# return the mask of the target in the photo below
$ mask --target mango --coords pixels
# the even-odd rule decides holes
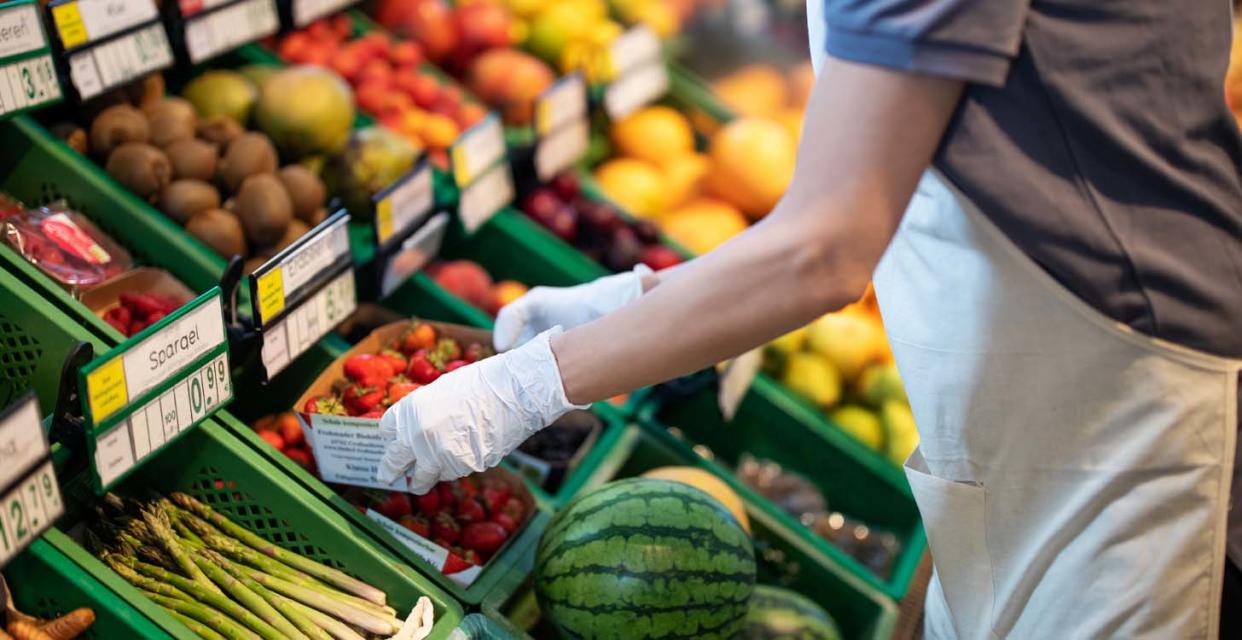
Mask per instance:
[[[839,403],[842,393],[842,383],[841,376],[829,360],[817,354],[804,352],[793,354],[789,359],[781,381],[793,392],[825,410]]]

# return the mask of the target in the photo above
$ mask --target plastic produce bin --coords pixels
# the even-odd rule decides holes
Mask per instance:
[[[446,638],[462,616],[459,605],[429,580],[401,563],[343,517],[211,418],[138,467],[117,489],[119,493],[140,496],[155,492],[181,491],[194,495],[271,542],[335,566],[386,591],[394,608],[407,611],[421,594],[429,596],[435,604],[438,623],[433,637]],[[0,363],[6,363],[0,391],[10,396],[33,386],[39,394],[43,412],[51,412],[64,356],[79,341],[91,342],[99,352],[105,348],[102,340],[50,305],[9,271],[0,271],[0,294],[7,301],[0,313]],[[193,638],[187,629],[82,548],[77,541],[62,532],[75,532],[95,498],[89,473],[68,477],[64,467],[58,470],[67,513],[43,541],[78,564],[90,576],[118,595],[138,615],[173,637]]]
[[[755,542],[759,583],[790,588],[814,600],[833,616],[846,638],[886,639],[891,636],[896,619],[896,607],[890,600],[816,549],[811,547],[743,495]],[[723,477],[722,469],[696,455],[682,443],[670,437],[631,426],[583,488],[584,492],[614,479],[636,476],[655,467],[673,465],[699,466]],[[541,621],[533,590],[533,576],[516,573],[512,577],[517,584],[484,600],[482,611],[514,633],[542,639],[556,637],[551,628]],[[527,572],[533,564],[535,552],[533,547],[524,559]]]
[[[765,515],[793,532],[807,544],[853,572],[894,599],[902,599],[927,544],[917,508],[902,470],[829,422],[823,414],[793,396],[772,379],[760,373],[731,422],[725,422],[719,411],[714,387],[700,390],[685,398],[671,398],[658,388],[642,398],[639,413],[644,425],[659,433],[675,427],[691,445],[705,445],[722,469],[733,469],[743,453],[773,461],[811,481],[823,494],[830,509],[896,535],[902,546],[886,577],[881,577],[818,535],[782,509],[729,474],[730,482]]]
[[[515,637],[497,623],[481,614],[475,613],[464,617],[460,626],[450,636],[450,640],[508,640]]]

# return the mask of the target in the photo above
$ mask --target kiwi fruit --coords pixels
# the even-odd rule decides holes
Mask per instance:
[[[225,259],[229,259],[236,255],[241,256],[246,254],[246,245],[243,228],[237,217],[231,212],[217,208],[202,210],[192,216],[185,227],[186,231],[209,247],[213,251]]]
[[[293,206],[285,187],[275,175],[268,173],[249,176],[244,180],[233,200],[232,209],[241,221],[247,240],[254,246],[271,246],[283,238],[293,216]]]
[[[211,143],[194,138],[176,141],[164,149],[172,165],[175,179],[184,179],[209,180],[215,175],[218,157],[217,147]]]
[[[75,151],[83,155],[87,155],[89,151],[89,142],[88,135],[85,130],[74,123],[68,122],[60,122],[52,126],[50,130],[55,136]]]
[[[320,207],[304,220],[312,228],[323,222],[328,216],[328,212],[326,208]]]
[[[283,250],[309,231],[310,227],[300,219],[294,218],[286,228],[285,232],[281,239],[274,245],[265,252],[274,255]]]
[[[326,188],[320,179],[310,170],[300,165],[289,165],[280,169],[278,176],[288,191],[293,204],[295,216],[305,222],[309,222],[315,211],[321,207],[326,197]]]
[[[184,226],[198,212],[210,209],[216,209],[220,207],[220,196],[214,187],[208,183],[197,179],[178,179],[170,184],[160,195],[159,202],[159,209],[179,224]]]
[[[168,146],[177,141],[194,137],[197,124],[197,117],[193,107],[188,101],[177,97],[165,97],[145,110],[150,129],[150,141],[157,146],[163,148]]]
[[[149,74],[138,80],[131,83],[124,88],[129,102],[144,110],[152,106],[164,97],[166,87],[163,77],[159,72]]]
[[[139,110],[127,104],[118,104],[103,110],[93,121],[90,126],[89,145],[100,158],[106,158],[119,146],[128,142],[144,143],[148,141],[150,133],[147,120]]]
[[[108,157],[106,165],[107,173],[135,194],[145,199],[149,199],[161,192],[171,182],[172,170],[171,163],[164,152],[149,144],[138,142],[127,142],[114,149]]]
[[[226,148],[236,138],[245,132],[244,128],[236,121],[226,116],[215,116],[198,122],[196,133],[197,137],[203,140],[213,144],[222,149]]]
[[[255,255],[245,260],[243,264],[243,271],[244,275],[249,275],[273,257],[269,255]]]
[[[246,132],[234,139],[228,146],[220,162],[218,177],[229,193],[235,193],[246,178],[254,175],[274,173],[278,165],[276,151],[269,138],[262,133]]]

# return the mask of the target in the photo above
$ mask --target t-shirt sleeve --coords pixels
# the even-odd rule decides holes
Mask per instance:
[[[1018,53],[1030,0],[821,0],[825,3],[826,37],[826,53],[839,59],[920,73],[945,76],[970,82],[998,86],[1004,83],[1011,63]]]

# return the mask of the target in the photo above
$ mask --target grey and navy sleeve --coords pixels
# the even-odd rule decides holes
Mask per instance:
[[[1010,65],[1019,52],[1030,0],[823,0],[826,20],[826,52],[833,57],[853,62],[882,66],[903,71],[950,77],[973,83],[997,86],[1004,84]]]

